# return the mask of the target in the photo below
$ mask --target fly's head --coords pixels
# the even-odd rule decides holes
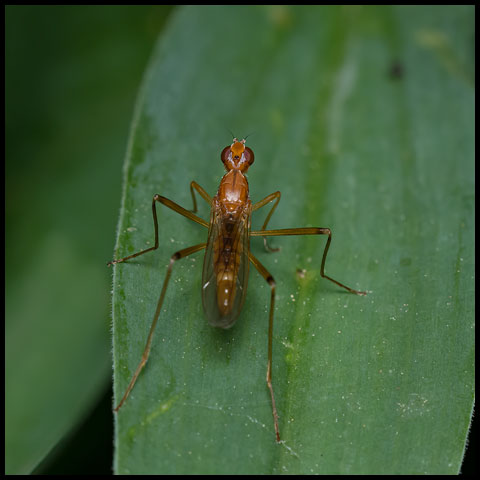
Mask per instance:
[[[250,148],[245,146],[246,139],[239,141],[235,137],[232,144],[224,148],[221,154],[221,159],[227,171],[234,169],[240,170],[242,173],[246,173],[248,169],[254,162],[254,153]]]

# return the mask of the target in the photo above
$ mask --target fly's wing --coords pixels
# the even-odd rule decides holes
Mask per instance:
[[[224,218],[219,206],[213,202],[212,206],[210,227],[203,267],[202,282],[202,299],[204,311],[211,325],[222,328],[229,328],[234,324],[240,312],[244,302],[247,289],[249,268],[249,260],[248,256],[249,248],[250,205],[246,205],[243,211],[232,220]]]

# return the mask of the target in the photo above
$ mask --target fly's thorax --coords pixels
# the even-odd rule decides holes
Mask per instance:
[[[244,174],[239,169],[232,169],[223,176],[216,196],[220,204],[224,205],[227,209],[232,210],[243,207],[249,199],[249,189],[248,182]]]

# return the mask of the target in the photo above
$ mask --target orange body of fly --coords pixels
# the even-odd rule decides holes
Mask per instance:
[[[248,182],[245,175],[254,158],[253,152],[245,144],[245,140],[239,141],[234,139],[233,143],[222,151],[221,157],[227,172],[221,180],[217,193],[212,202],[211,223],[207,252],[211,249],[212,253],[206,256],[203,296],[204,309],[211,324],[223,328],[229,328],[235,321],[240,312],[246,290],[248,277],[248,249],[251,207]]]
[[[242,160],[245,147],[242,142],[234,142],[231,148],[231,153],[225,164],[228,171],[222,179],[214,201],[222,216],[222,230],[214,243],[214,261],[217,280],[217,305],[222,316],[228,315],[233,307],[236,293],[236,278],[238,273],[243,251],[243,245],[241,241],[238,225],[241,225],[245,213],[251,211],[251,202],[249,198],[249,191],[248,182],[243,173],[247,171],[249,164]]]

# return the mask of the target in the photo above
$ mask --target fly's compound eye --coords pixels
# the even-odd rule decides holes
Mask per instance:
[[[221,153],[221,159],[224,164],[227,162],[230,154],[231,148],[232,147],[228,146],[224,148]]]
[[[254,162],[254,154],[252,150],[249,147],[245,147],[244,156],[249,165],[252,165]]]

